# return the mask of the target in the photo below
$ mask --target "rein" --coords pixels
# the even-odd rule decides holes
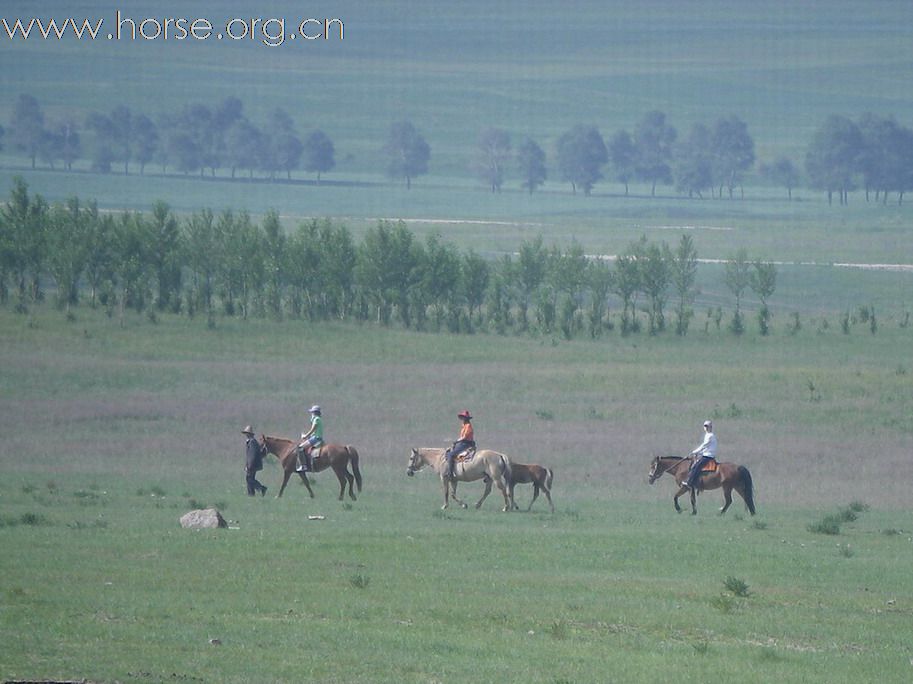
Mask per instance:
[[[676,466],[683,461],[690,459],[690,455],[688,456],[678,458],[675,462],[670,465],[664,467],[663,470],[653,479],[657,479],[663,474],[669,472],[672,468]],[[660,457],[659,461],[661,462],[665,459],[670,459],[676,457]]]

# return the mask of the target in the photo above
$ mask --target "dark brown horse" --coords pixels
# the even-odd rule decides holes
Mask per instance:
[[[534,489],[532,498],[527,509],[529,511],[541,491],[545,494],[552,512],[554,514],[554,506],[550,494],[553,478],[553,470],[536,464],[522,464],[511,461],[511,470],[508,478],[509,496],[513,509],[519,509],[514,499],[514,488],[516,484],[531,483]]]
[[[739,493],[751,515],[755,514],[752,477],[746,467],[732,463],[719,462],[715,471],[703,471],[697,481],[695,489],[683,485],[691,466],[692,460],[688,457],[669,457],[656,457],[652,460],[649,472],[649,482],[651,486],[663,473],[669,473],[675,480],[679,488],[674,497],[674,507],[679,514],[682,510],[678,502],[679,497],[690,490],[690,496],[693,515],[697,513],[696,504],[696,492],[723,487],[724,504],[720,509],[720,514],[724,514],[732,502],[731,493],[733,489]]]
[[[312,459],[312,470],[307,472],[316,473],[331,467],[339,480],[340,487],[339,500],[343,500],[347,484],[350,498],[354,501],[356,497],[353,491],[353,480],[360,493],[362,488],[362,479],[359,467],[359,454],[352,445],[326,444],[320,450],[319,455]],[[260,442],[268,452],[276,456],[283,469],[283,480],[277,498],[281,497],[291,476],[296,473],[298,442],[280,437],[261,435]],[[311,497],[315,496],[305,472],[298,472]],[[351,465],[352,472],[347,468]]]

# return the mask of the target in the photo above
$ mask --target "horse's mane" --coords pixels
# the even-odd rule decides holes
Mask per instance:
[[[265,434],[263,439],[273,441],[284,442],[290,444],[294,443],[294,440],[289,439],[281,437],[266,435]]]

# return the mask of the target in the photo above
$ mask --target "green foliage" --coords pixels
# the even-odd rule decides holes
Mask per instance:
[[[732,576],[727,576],[724,582],[724,588],[737,597],[746,597],[750,596],[749,585],[739,578]]]

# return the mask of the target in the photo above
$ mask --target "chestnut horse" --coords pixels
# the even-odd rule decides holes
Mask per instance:
[[[516,484],[531,483],[534,489],[532,498],[527,509],[529,512],[541,490],[545,495],[553,514],[555,509],[550,494],[553,478],[553,470],[536,464],[523,464],[512,462],[508,485],[509,485],[509,495],[513,509],[519,509],[514,499],[514,488]]]
[[[731,493],[733,489],[739,493],[751,515],[755,515],[752,478],[748,469],[744,466],[726,462],[719,462],[715,471],[709,472],[704,470],[697,480],[696,487],[690,490],[690,496],[693,516],[697,513],[696,504],[696,493],[722,487],[724,496],[724,504],[720,509],[720,514],[724,514],[732,502]],[[668,457],[655,457],[652,461],[649,472],[649,482],[651,486],[664,472],[672,475],[679,487],[674,497],[674,505],[677,512],[682,513],[678,501],[679,497],[690,489],[682,484],[687,477],[692,462],[690,457]]]
[[[317,473],[331,466],[339,481],[340,487],[339,500],[343,500],[346,487],[348,485],[349,496],[354,501],[356,497],[353,491],[353,480],[360,493],[362,488],[362,479],[359,467],[359,454],[352,445],[325,444],[317,457],[312,458],[312,470],[307,472]],[[261,435],[260,442],[267,452],[276,456],[284,470],[283,479],[277,498],[281,497],[291,476],[296,473],[298,441],[273,436]],[[315,497],[305,472],[298,472],[311,497]],[[347,469],[351,463],[352,473]]]
[[[454,462],[454,475],[452,479],[447,472],[446,450],[442,448],[412,448],[407,473],[410,478],[417,471],[427,465],[440,476],[444,490],[444,502],[442,509],[447,509],[451,497],[463,508],[467,507],[466,503],[457,498],[456,491],[457,481],[467,482],[482,479],[485,484],[484,493],[474,507],[478,509],[491,492],[492,482],[496,483],[504,498],[504,512],[512,509],[507,487],[512,466],[507,456],[498,452],[484,449],[476,451],[470,459]]]

